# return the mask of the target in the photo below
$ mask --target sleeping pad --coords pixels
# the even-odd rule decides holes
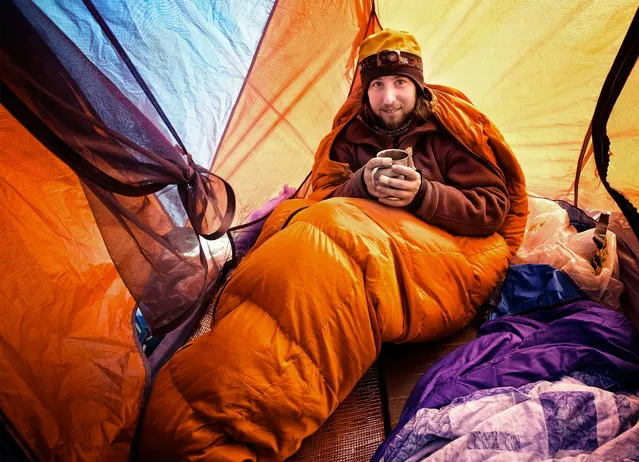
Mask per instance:
[[[283,460],[294,453],[305,437],[313,433],[336,408],[378,356],[382,342],[422,342],[442,338],[465,327],[507,269],[509,250],[506,240],[497,234],[484,238],[455,236],[421,221],[405,211],[364,199],[333,198],[318,202],[307,199],[288,200],[279,205],[267,221],[256,244],[235,271],[221,294],[212,331],[185,345],[157,374],[143,420],[138,451],[141,460],[201,460],[224,461]]]

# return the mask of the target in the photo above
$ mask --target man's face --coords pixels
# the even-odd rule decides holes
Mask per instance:
[[[373,112],[383,123],[387,129],[394,129],[406,122],[411,115],[415,107],[417,94],[416,86],[410,78],[399,75],[392,75],[388,76],[383,76],[371,81],[367,92],[370,105]]]

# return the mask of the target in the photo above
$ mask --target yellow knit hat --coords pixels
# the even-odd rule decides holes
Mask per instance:
[[[369,83],[376,78],[387,75],[404,75],[412,79],[420,92],[423,88],[424,80],[420,46],[414,36],[407,32],[390,29],[386,29],[378,33],[369,36],[362,42],[359,52],[359,58],[363,89],[367,91]]]

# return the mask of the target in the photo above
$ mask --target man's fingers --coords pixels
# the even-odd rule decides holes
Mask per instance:
[[[411,190],[415,189],[412,182],[405,179],[399,178],[392,178],[388,176],[384,175],[380,175],[377,181],[377,185],[385,186],[399,190]]]
[[[380,175],[377,181],[378,185],[388,186],[389,187],[399,189],[406,189],[403,184],[407,181],[397,178],[392,178],[388,176],[384,175]]]
[[[403,207],[409,204],[410,202],[409,200],[405,199],[399,199],[386,197],[382,197],[378,199],[380,203],[394,207]]]
[[[394,164],[392,167],[392,171],[395,173],[403,175],[408,179],[417,179],[421,176],[420,175],[415,169],[408,166],[398,165],[400,164]]]
[[[376,167],[389,167],[393,164],[391,163],[393,162],[391,158],[378,157],[374,157],[369,160],[366,164],[366,168],[372,169]]]
[[[408,190],[382,186],[381,185],[376,187],[376,192],[380,195],[377,197],[388,197],[405,198],[412,197],[416,194]]]
[[[382,203],[395,206],[400,206],[399,204],[406,204],[411,202],[419,188],[421,181],[421,175],[411,167],[400,165],[392,164],[392,159],[388,158],[372,158],[366,163],[364,180],[370,194],[375,197]]]
[[[380,167],[374,167],[371,171],[370,178],[371,176],[371,182],[374,186],[375,184],[375,178],[376,174]]]
[[[380,198],[387,197],[388,195],[388,194],[378,190],[378,188],[375,188],[375,190],[369,192],[371,195],[379,199]]]

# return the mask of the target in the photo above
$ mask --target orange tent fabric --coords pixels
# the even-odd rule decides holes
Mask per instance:
[[[27,447],[27,453],[40,460],[128,460],[141,407],[146,378],[143,359],[138,350],[131,322],[134,303],[109,257],[79,181],[75,174],[43,146],[0,106],[0,184],[2,260],[5,273],[0,282],[0,325],[2,329],[0,348],[0,408],[13,431],[13,436]]]
[[[238,208],[235,223],[243,223],[252,211],[281,190],[283,183],[293,187],[299,186],[310,171],[317,146],[322,137],[331,130],[330,123],[347,95],[356,69],[358,44],[370,33],[380,27],[375,17],[370,15],[374,4],[371,0],[320,2],[308,2],[304,0],[293,0],[277,3],[255,59],[215,157],[211,169],[232,184],[237,193]]]

